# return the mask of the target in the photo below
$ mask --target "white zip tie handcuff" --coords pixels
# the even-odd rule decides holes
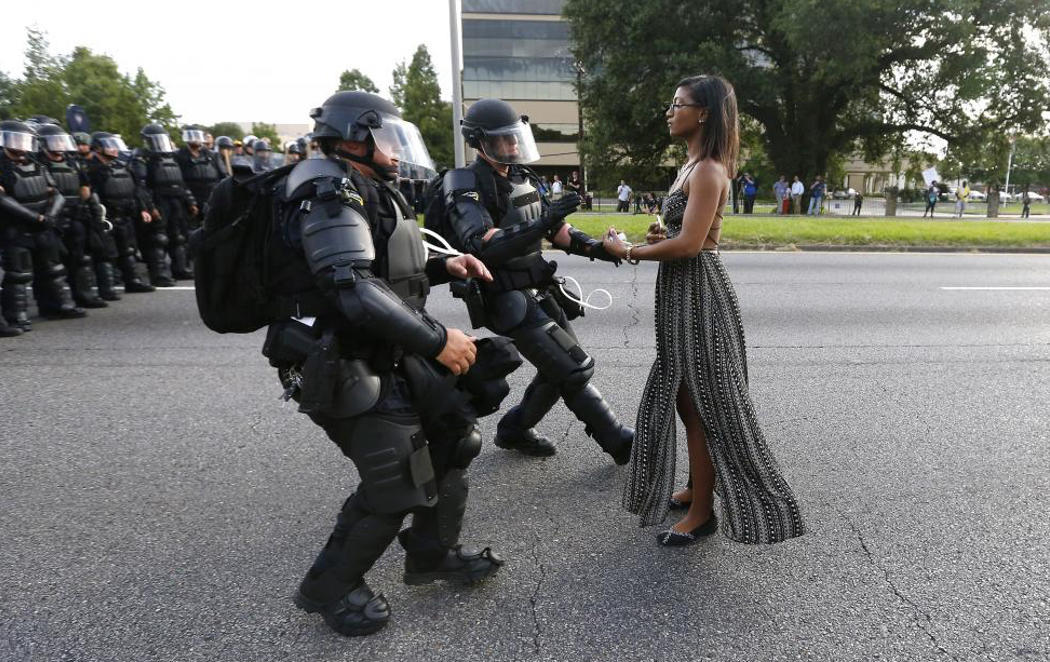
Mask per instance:
[[[582,299],[569,292],[565,287],[565,283],[571,282],[582,297],[582,286],[576,279],[570,276],[559,276],[564,281],[557,284],[562,294],[570,300],[582,306],[595,310],[605,310],[612,306],[613,298],[610,292],[603,288],[597,288],[591,291],[586,297]],[[420,227],[421,232],[428,236],[436,239],[442,245],[438,246],[426,241],[422,241],[426,255],[427,260],[431,251],[446,256],[455,257],[463,254],[452,247],[444,237],[428,228]],[[598,293],[608,296],[608,303],[601,306],[590,303],[591,298]]]

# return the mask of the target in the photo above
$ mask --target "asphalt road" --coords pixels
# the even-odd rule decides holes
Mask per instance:
[[[665,550],[618,505],[625,472],[606,459],[561,404],[542,427],[560,443],[558,456],[541,461],[486,446],[472,467],[472,496],[464,539],[498,549],[509,561],[501,573],[476,589],[401,584],[403,554],[396,544],[369,574],[369,583],[392,601],[393,622],[369,639],[344,639],[293,606],[290,597],[356,480],[352,466],[307,418],[278,403],[279,386],[259,351],[262,336],[213,335],[198,322],[190,290],[132,296],[79,322],[40,322],[30,335],[0,342],[0,660],[157,661],[340,660],[1050,660],[1050,255],[731,253],[724,257],[741,299],[748,339],[752,393],[765,431],[805,511],[809,534],[776,546],[743,546],[718,536],[685,549]],[[611,291],[615,306],[578,321],[580,340],[598,359],[596,382],[623,418],[631,421],[653,356],[652,301],[655,265],[619,268],[557,256],[563,272]],[[440,291],[430,307],[443,320],[464,323],[459,304]],[[515,398],[532,371],[514,376]],[[945,287],[1044,288],[978,290]],[[490,440],[495,419],[482,423]]]

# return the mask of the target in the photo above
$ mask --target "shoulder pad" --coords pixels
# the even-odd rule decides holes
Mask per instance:
[[[326,158],[322,159],[308,159],[298,162],[288,175],[285,184],[285,197],[290,200],[297,189],[316,179],[323,178],[335,178],[340,180],[348,177],[346,170],[337,162],[331,159]]]
[[[443,185],[443,189],[446,194],[456,191],[469,190],[478,190],[477,176],[472,170],[465,168],[458,168],[448,171],[444,176]]]

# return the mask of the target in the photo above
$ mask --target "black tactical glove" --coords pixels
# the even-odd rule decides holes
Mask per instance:
[[[560,225],[566,217],[576,211],[581,203],[581,199],[579,195],[575,193],[566,193],[560,199],[551,203],[548,209],[548,214],[552,226]]]

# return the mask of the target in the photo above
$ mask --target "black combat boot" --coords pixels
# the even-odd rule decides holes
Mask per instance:
[[[295,600],[298,606],[310,613],[320,613],[332,629],[346,636],[357,636],[370,634],[384,627],[389,619],[389,606],[384,596],[374,594],[364,581],[363,577],[394,539],[403,519],[402,515],[388,515],[371,512],[357,495],[351,495],[344,504],[337,518],[336,524],[325,546],[300,584]]]
[[[450,548],[440,546],[436,540],[427,540],[418,535],[411,529],[406,529],[397,535],[406,552],[405,569],[403,577],[404,584],[419,585],[440,581],[444,581],[467,585],[478,583],[496,573],[505,562],[503,558],[487,547],[481,550],[466,548],[458,544]]]
[[[0,337],[13,337],[22,335],[23,331],[19,328],[13,326],[9,326],[4,319],[0,316]]]
[[[95,262],[95,268],[97,280],[99,297],[106,301],[117,301],[121,299],[115,288],[115,270],[112,262],[107,261]]]
[[[529,456],[552,456],[556,454],[556,447],[549,439],[537,433],[534,427],[549,411],[558,400],[559,394],[557,387],[537,378],[530,383],[525,392],[521,404],[511,408],[505,416],[498,422],[495,440],[495,446],[505,449],[516,450]]]
[[[99,295],[94,267],[89,258],[77,267],[72,284],[74,301],[80,308],[104,308],[109,306]]]
[[[307,597],[300,590],[295,597],[296,605],[308,613],[320,613],[329,627],[345,636],[362,636],[375,633],[387,625],[390,615],[389,604],[382,594],[376,595],[362,579],[357,586],[337,600],[327,603],[316,602]]]
[[[155,286],[146,284],[142,281],[137,272],[135,258],[131,255],[126,255],[121,258],[120,267],[126,293],[146,293],[155,291]]]

